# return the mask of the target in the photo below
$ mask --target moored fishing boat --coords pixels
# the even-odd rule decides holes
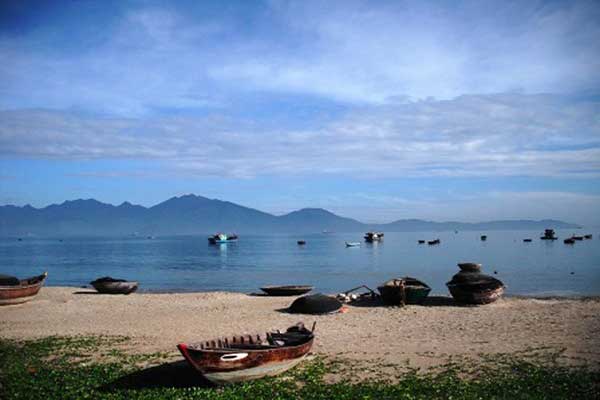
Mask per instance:
[[[439,238],[437,239],[428,241],[428,245],[436,245],[441,243],[440,239]]]
[[[47,272],[42,273],[44,274],[20,280],[12,276],[0,275],[0,305],[8,305],[24,303],[31,300],[37,295],[44,283],[47,276]]]
[[[583,236],[585,237],[583,238],[588,239],[592,239],[593,235],[591,234],[587,234]]]
[[[375,242],[382,241],[384,237],[384,233],[382,232],[373,232],[372,231],[365,233],[365,234],[364,238],[366,242],[370,242],[371,243]]]
[[[544,240],[556,240],[559,238],[555,236],[555,233],[553,229],[545,229],[544,235],[539,239]]]
[[[571,238],[564,239],[564,243],[567,244],[573,244],[575,243],[575,239],[571,237]]]
[[[296,296],[304,294],[310,292],[313,288],[313,286],[307,285],[285,285],[281,286],[266,286],[259,288],[263,291],[268,295],[273,296]]]
[[[345,242],[346,247],[357,247],[361,246],[361,243],[359,242]]]
[[[105,294],[129,294],[135,292],[138,288],[138,281],[129,281],[122,279],[116,279],[108,276],[106,277],[99,278],[89,283],[100,293]]]
[[[218,233],[208,237],[208,240],[210,244],[220,244],[232,242],[237,241],[238,237],[236,234],[229,234],[229,235],[222,233]]]
[[[431,289],[427,284],[415,278],[409,277],[390,279],[377,288],[384,303],[390,305],[413,304],[421,304],[428,295]]]
[[[267,332],[265,336],[255,335],[240,335],[190,344],[182,343],[176,345],[184,357],[205,379],[217,384],[225,384],[246,381],[279,374],[293,367],[303,360],[311,349],[314,341],[314,324],[312,330],[308,330],[301,322],[283,332]]]

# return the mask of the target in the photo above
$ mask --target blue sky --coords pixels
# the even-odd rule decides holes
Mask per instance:
[[[175,195],[192,193],[229,200],[278,214],[304,207],[323,207],[343,215],[375,223],[402,218],[474,221],[507,218],[557,218],[585,224],[600,224],[600,5],[597,1],[467,1],[461,2],[379,1],[296,2],[106,1],[29,2],[8,0],[0,5],[0,204],[43,206],[70,199],[91,197],[115,204],[127,201],[150,206]]]

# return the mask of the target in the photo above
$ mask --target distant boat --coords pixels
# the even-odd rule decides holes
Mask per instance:
[[[556,240],[559,238],[555,236],[555,233],[553,229],[545,229],[544,236],[543,236],[539,239],[544,240]]]
[[[44,283],[47,276],[47,272],[42,273],[44,274],[20,280],[14,277],[5,275],[0,275],[0,305],[10,305],[23,303],[31,300],[37,295]]]
[[[108,276],[106,277],[99,278],[89,283],[100,293],[105,294],[122,294],[126,295],[135,292],[138,288],[138,281],[127,281],[123,279],[116,279]]]
[[[583,240],[583,236],[574,236],[576,235],[572,236],[572,239],[579,241]]]
[[[361,246],[361,242],[348,242],[346,241],[345,243],[346,247],[357,247]]]
[[[566,238],[568,239],[564,239],[564,243],[567,244],[573,244],[575,243],[575,239],[573,238]]]
[[[523,238],[523,242],[532,242],[532,239],[528,238],[524,239]]]
[[[238,237],[236,234],[229,234],[229,235],[221,233],[218,233],[208,237],[208,240],[210,244],[219,244],[232,242],[237,241]]]
[[[287,329],[285,333],[275,332],[268,332],[265,336],[244,334],[226,338],[222,338],[190,344],[182,343],[177,345],[184,358],[206,379],[216,384],[225,384],[252,380],[264,377],[277,375],[293,367],[303,360],[311,349],[314,341],[314,324],[312,330],[307,330],[301,322]]]
[[[480,239],[482,240],[480,241],[485,241],[487,240],[487,236],[485,235],[481,235]]]
[[[436,245],[441,243],[440,239],[439,238],[434,240],[428,241],[428,245]]]
[[[427,241],[424,240],[418,240],[418,244],[423,244]]]
[[[365,233],[365,234],[364,238],[366,242],[375,242],[382,241],[384,237],[384,233],[382,232],[371,232],[372,231]]]
[[[584,235],[584,238],[587,239],[592,239],[593,235],[592,237],[592,234],[588,234]]]
[[[297,243],[299,245],[305,245],[306,243],[306,241],[304,240],[298,240]]]
[[[263,291],[268,295],[273,296],[298,296],[310,292],[313,288],[313,286],[307,285],[285,285],[283,286],[266,286],[259,288]]]

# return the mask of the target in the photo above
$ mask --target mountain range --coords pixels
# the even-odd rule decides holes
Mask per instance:
[[[38,209],[28,205],[21,207],[10,205],[0,206],[0,236],[17,236],[36,235],[40,236],[109,235],[177,235],[204,234],[218,232],[255,233],[310,233],[326,231],[355,232],[378,230],[386,232],[420,231],[479,230],[510,230],[529,229],[542,230],[546,228],[578,228],[577,225],[555,220],[510,220],[473,223],[449,222],[435,222],[416,219],[406,219],[384,224],[366,224],[350,218],[342,217],[321,208],[307,208],[277,216],[230,202],[190,194],[172,198],[151,207],[146,207],[125,202],[117,206],[100,202],[93,199],[68,201]]]

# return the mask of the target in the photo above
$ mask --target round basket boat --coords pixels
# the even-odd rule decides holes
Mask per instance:
[[[138,281],[128,281],[121,279],[116,279],[109,277],[103,277],[89,283],[100,293],[105,294],[129,294],[135,292],[138,288]]]
[[[452,296],[457,303],[464,304],[487,304],[495,301],[503,295],[505,288],[504,284],[499,280],[490,276],[474,272],[461,272],[453,276],[452,280],[446,284]]]
[[[404,284],[404,304],[421,304],[428,295],[431,289],[427,284],[417,279],[410,277],[402,277],[404,278],[392,279],[378,287],[378,291],[380,292],[383,302],[388,305],[398,305],[402,304],[402,292],[400,284],[403,280]]]

